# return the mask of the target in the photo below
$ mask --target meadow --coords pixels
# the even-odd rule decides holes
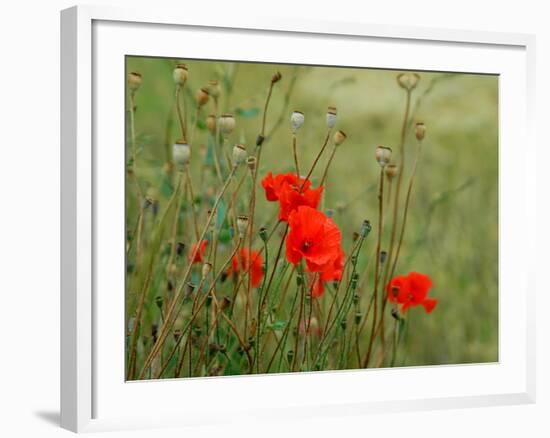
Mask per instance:
[[[127,379],[136,379],[469,363],[498,362],[498,77],[459,73],[411,72],[357,68],[300,66],[177,59],[127,57],[126,230]],[[412,271],[429,277],[428,297],[412,303],[399,295],[398,281]],[[292,252],[291,243],[305,238],[300,217],[322,220],[325,231]],[[284,185],[298,198],[282,220]],[[269,175],[298,175],[294,181],[269,180]],[[317,260],[308,256],[309,245],[320,246]],[[330,258],[335,266],[319,268],[321,257]],[[337,244],[326,236],[338,230]],[[389,175],[390,165],[396,164],[396,175]]]

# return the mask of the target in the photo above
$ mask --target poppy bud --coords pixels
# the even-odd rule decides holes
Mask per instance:
[[[354,231],[352,235],[352,241],[355,242],[359,239],[360,235],[358,232]]]
[[[356,304],[359,302],[360,298],[360,297],[357,293],[353,295],[353,303]]]
[[[221,92],[221,88],[219,84],[218,80],[210,80],[209,83],[208,87],[208,91],[209,95],[216,99],[218,98]]]
[[[402,73],[397,76],[397,80],[400,87],[405,89],[409,91],[413,90],[416,87],[420,77],[418,74],[414,73]]]
[[[239,235],[241,238],[245,236],[244,235],[248,227],[249,220],[248,216],[244,215],[239,215],[237,219],[237,226],[239,233]]]
[[[340,322],[340,327],[343,329],[341,330],[346,330],[347,326],[347,321],[344,319],[343,318]]]
[[[203,279],[207,277],[210,272],[212,268],[212,264],[208,262],[205,262],[202,267],[202,277]]]
[[[167,280],[166,287],[168,291],[172,291],[174,288],[174,286],[171,280]]]
[[[360,230],[361,237],[366,238],[370,232],[372,228],[372,227],[369,220],[364,220],[361,227],[361,232]]]
[[[416,139],[420,141],[423,140],[425,136],[426,130],[425,124],[421,122],[417,123],[416,122],[415,130]]]
[[[155,298],[155,302],[158,308],[161,309],[163,305],[163,297],[161,296],[156,296]]]
[[[272,83],[273,84],[281,80],[282,76],[280,72],[276,72],[272,77],[271,81]]]
[[[209,93],[207,89],[203,88],[202,88],[197,91],[196,96],[196,102],[198,107],[202,107],[203,106],[208,102],[209,98]]]
[[[382,146],[378,146],[376,149],[376,154],[375,152],[376,159],[379,164],[382,168],[386,166],[389,162],[391,158],[392,153],[392,149],[388,147]]]
[[[212,300],[212,296],[210,295],[209,294],[206,298],[206,306],[209,307],[211,306]]]
[[[333,209],[327,209],[325,212],[326,217],[328,218],[332,218],[334,217],[334,213],[335,213]]]
[[[388,179],[391,180],[398,174],[398,166],[395,164],[389,164],[385,166],[385,173]]]
[[[234,167],[245,162],[247,157],[247,154],[245,146],[241,144],[236,144],[233,149],[232,158]]]
[[[142,83],[142,76],[140,73],[136,72],[130,72],[128,75],[128,85],[129,89],[133,92],[137,91],[140,87]]]
[[[192,294],[194,291],[195,287],[194,283],[190,282],[187,282],[186,284],[187,294],[188,296]]]
[[[327,111],[326,118],[326,123],[328,128],[331,129],[335,126],[337,118],[337,112],[336,107],[333,106],[329,106]]]
[[[220,304],[220,310],[224,310],[229,307],[230,303],[231,305],[231,301],[228,297],[224,296],[221,301]]]
[[[385,251],[381,251],[380,254],[380,264],[384,264],[386,260],[387,256],[387,252]]]
[[[265,137],[261,134],[257,136],[256,142],[256,146],[259,147],[262,145],[265,139]]]
[[[396,308],[393,308],[391,311],[391,316],[395,319],[399,321],[400,319],[400,317]]]
[[[256,164],[257,162],[256,157],[252,156],[248,156],[250,157],[247,157],[246,161],[248,168],[252,171],[250,172],[254,172],[256,168]]]
[[[176,254],[177,256],[181,256],[182,255],[185,248],[185,244],[182,242],[177,242],[176,247]]]
[[[293,350],[289,350],[287,353],[287,359],[289,363],[292,363],[294,356],[294,352]]]
[[[262,241],[266,242],[268,237],[267,229],[265,227],[261,227],[259,231],[259,235],[262,240]]]
[[[343,131],[340,130],[336,132],[335,133],[333,137],[333,141],[336,146],[338,146],[340,145],[346,140],[347,136]]]
[[[186,65],[184,64],[177,64],[174,70],[173,71],[173,79],[176,85],[180,86],[184,85],[188,77],[188,69]]]
[[[214,115],[210,115],[207,117],[206,124],[207,128],[209,132],[213,135],[216,133],[216,116]]]
[[[175,342],[178,342],[182,334],[182,333],[181,329],[175,329],[173,333],[173,337]]]
[[[297,286],[301,286],[303,283],[303,275],[302,273],[298,273],[296,277],[296,282]]]
[[[190,147],[184,139],[180,139],[175,142],[173,146],[173,162],[179,166],[184,166],[188,164],[190,159],[190,153],[191,155]]]
[[[360,324],[362,317],[362,316],[361,312],[356,312],[355,315],[355,324],[358,325]]]
[[[295,110],[291,115],[290,121],[292,130],[294,133],[303,125],[305,118],[303,113]]]
[[[235,120],[232,114],[223,114],[219,119],[219,125],[221,133],[225,136],[229,135],[234,130],[235,126]]]

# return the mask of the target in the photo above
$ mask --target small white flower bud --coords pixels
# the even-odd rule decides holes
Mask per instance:
[[[337,112],[336,107],[333,106],[329,106],[327,111],[326,118],[326,123],[328,128],[331,129],[335,126],[337,118]]]
[[[343,131],[339,130],[340,131],[335,132],[333,137],[333,141],[336,146],[338,146],[342,144],[347,138],[347,136]]]
[[[244,145],[240,144],[236,144],[233,148],[232,156],[233,164],[235,166],[243,163],[246,161],[247,155],[246,149]]]
[[[293,111],[293,112],[290,119],[292,131],[295,133],[302,126],[304,122],[305,118],[303,113],[299,111]]]
[[[219,119],[219,127],[222,134],[222,135],[226,136],[230,134],[234,130],[235,126],[235,119],[232,114],[222,114],[220,118]]]
[[[239,215],[237,218],[237,226],[240,238],[244,237],[246,231],[248,227],[249,220],[248,216],[244,215]]]
[[[133,92],[137,91],[140,87],[142,83],[142,76],[140,73],[136,72],[130,72],[128,75],[128,85],[129,89]]]
[[[176,85],[180,86],[184,85],[188,77],[188,69],[186,65],[184,64],[177,64],[174,70],[173,71],[173,79]]]
[[[175,142],[173,146],[173,160],[176,165],[180,166],[184,166],[188,164],[190,160],[191,151],[189,146],[185,140],[181,139]]]
[[[377,146],[375,155],[377,161],[381,167],[385,167],[390,161],[392,153],[392,149],[391,148],[382,146]]]

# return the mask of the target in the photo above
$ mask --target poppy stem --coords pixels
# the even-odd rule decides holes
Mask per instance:
[[[182,88],[181,84],[176,86],[175,98],[175,102],[176,110],[180,126],[182,138],[185,142],[186,138],[186,123],[184,119],[184,115],[180,106],[180,94]],[[185,103],[185,98],[184,101]]]
[[[323,144],[316,157],[309,171],[302,184],[301,183],[300,192],[301,192],[307,180],[309,179],[313,172],[319,160],[327,146],[330,138],[331,129],[329,128]]]
[[[380,173],[379,192],[378,196],[379,204],[379,212],[378,231],[376,251],[375,268],[374,289],[373,294],[374,298],[373,305],[373,315],[372,324],[367,353],[363,364],[363,368],[367,368],[369,363],[373,346],[377,320],[378,302],[379,273],[380,269],[380,261],[381,243],[383,231],[384,197],[384,167],[381,167]],[[381,317],[383,318],[383,313]]]
[[[130,133],[132,156],[131,155],[132,164],[130,172],[134,181],[136,187],[138,199],[138,203],[143,203],[143,192],[140,186],[139,182],[137,178],[137,142],[136,138],[135,117],[136,106],[135,103],[135,92],[130,92]]]
[[[158,354],[168,335],[170,329],[174,322],[173,320],[174,312],[177,302],[181,295],[190,274],[193,263],[189,263],[182,280],[166,313],[165,320],[160,331],[159,337],[144,362],[143,367],[138,378],[143,378],[145,375],[153,360]],[[197,241],[201,242],[204,238],[212,220],[215,212],[224,194],[236,171],[236,166],[228,176],[224,185],[220,191],[212,208],[200,237]]]
[[[295,133],[293,133],[292,138],[292,144],[293,154],[296,172],[296,173],[299,179],[300,176],[300,172],[299,169],[297,153],[296,148],[297,139]]]

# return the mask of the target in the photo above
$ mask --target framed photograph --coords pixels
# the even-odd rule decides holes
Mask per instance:
[[[74,432],[218,423],[250,418],[300,417],[534,402],[534,287],[530,256],[534,243],[535,174],[530,162],[535,153],[532,135],[534,40],[533,36],[384,26],[361,23],[307,22],[269,18],[229,22],[215,15],[86,7],[75,7],[62,11],[62,325],[62,426]]]

